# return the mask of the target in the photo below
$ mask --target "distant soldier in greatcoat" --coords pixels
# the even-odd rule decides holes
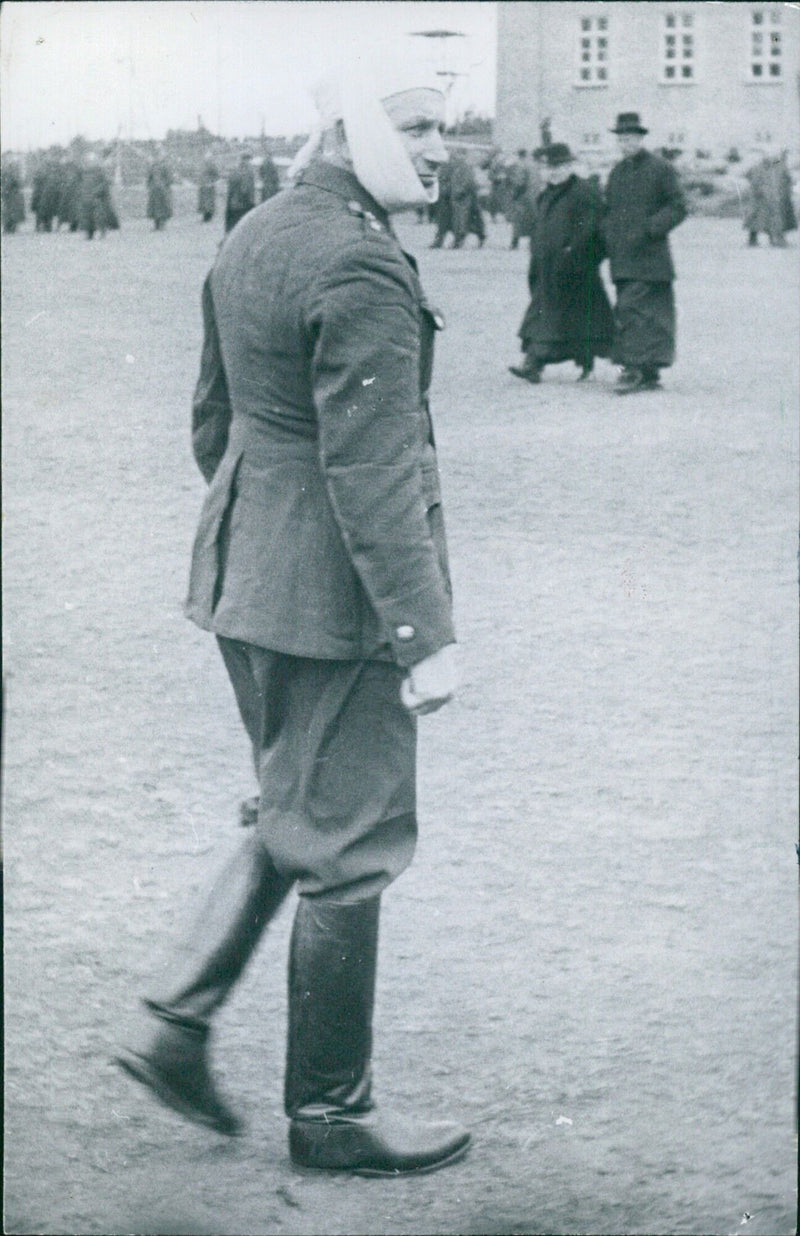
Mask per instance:
[[[517,151],[517,160],[508,168],[507,181],[507,190],[508,198],[507,217],[512,227],[511,249],[517,249],[521,237],[529,235],[532,218],[532,205],[538,189],[537,179],[529,162],[527,150],[522,148]]]
[[[81,179],[79,207],[81,226],[90,241],[97,233],[101,237],[105,237],[106,231],[119,228],[119,221],[112,202],[110,177],[96,153],[90,152],[87,156]]]
[[[277,166],[271,155],[267,153],[262,159],[260,168],[261,198],[262,204],[280,191],[280,178]]]
[[[252,155],[246,152],[241,155],[238,167],[231,173],[228,183],[225,220],[225,231],[229,232],[256,204],[256,185],[252,162]]]
[[[609,356],[613,329],[612,311],[598,270],[604,254],[601,230],[603,203],[599,191],[574,174],[572,153],[565,143],[553,143],[543,154],[547,186],[538,198],[530,243],[529,285],[532,298],[519,331],[525,358],[523,366],[511,366],[511,372],[529,382],[538,383],[545,365],[571,360],[579,366],[581,380],[590,376],[596,356]]]
[[[18,163],[10,157],[4,156],[2,162],[2,174],[0,178],[0,193],[2,205],[2,225],[4,233],[9,234],[15,233],[17,228],[25,219],[25,204],[22,177]]]
[[[219,173],[217,166],[210,154],[205,155],[201,168],[198,187],[198,199],[197,208],[204,222],[208,222],[213,218],[216,208],[216,189]]]
[[[148,197],[147,206],[147,217],[153,220],[154,230],[163,230],[164,224],[173,216],[172,173],[163,151],[159,151],[148,169],[147,178]]]
[[[450,193],[454,239],[453,248],[460,248],[469,234],[475,232],[480,246],[484,244],[486,233],[478,196],[478,191],[475,173],[463,151],[455,151],[450,160]]]
[[[744,222],[748,235],[748,244],[753,247],[757,246],[759,232],[767,233],[771,247],[786,247],[785,232],[795,230],[797,222],[791,195],[791,179],[783,154],[767,153],[747,174],[750,190],[750,201]]]
[[[59,228],[64,222],[68,225],[71,232],[77,231],[80,223],[79,210],[81,175],[80,163],[73,157],[66,155],[61,160],[59,170],[60,175],[57,220]]]
[[[35,216],[36,222],[35,227],[37,232],[50,232],[58,211],[60,186],[60,168],[56,159],[47,157],[40,165],[34,173],[31,202],[31,209]]]
[[[643,148],[642,141],[648,130],[642,126],[638,113],[620,113],[615,128],[623,158],[610,172],[606,188],[605,240],[609,258],[611,277],[616,287],[614,361],[623,367],[615,389],[621,395],[660,387],[659,370],[672,364],[675,356],[676,321],[673,283],[675,273],[667,234],[686,217],[686,208],[677,173],[669,162]]]
[[[193,555],[187,614],[217,637],[252,747],[260,784],[256,825],[246,831],[197,920],[147,998],[149,1032],[117,1058],[126,1070],[184,1116],[227,1135],[241,1126],[217,1090],[208,1064],[210,1025],[293,884],[300,893],[290,947],[288,1045],[284,1093],[292,1161],[300,1167],[392,1176],[441,1168],[464,1155],[471,1138],[457,1125],[395,1119],[377,1110],[371,1091],[371,1042],[381,892],[410,864],[416,841],[415,760],[417,718],[446,704],[455,690],[452,612],[436,455],[427,399],[437,318],[422,290],[413,258],[402,252],[388,213],[434,200],[443,148],[444,96],[421,72],[379,71],[370,55],[360,70],[381,75],[371,84],[345,72],[318,87],[319,126],[295,162],[294,186],[252,211],[226,239],[203,291],[205,338],[193,417],[195,457],[209,485]]]
[[[454,224],[453,213],[453,205],[451,191],[451,169],[449,161],[441,167],[439,177],[439,194],[438,199],[432,208],[436,225],[436,231],[434,239],[430,247],[436,249],[443,247],[448,234],[453,231]]]

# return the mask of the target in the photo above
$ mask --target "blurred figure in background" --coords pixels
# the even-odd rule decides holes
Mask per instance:
[[[96,153],[90,152],[87,156],[81,179],[79,206],[80,225],[90,241],[97,232],[100,237],[105,237],[106,231],[119,229],[119,221],[112,203],[110,177]]]
[[[15,234],[17,227],[25,220],[25,206],[22,177],[19,165],[11,156],[4,156],[2,162],[2,174],[0,178],[0,193],[2,208],[2,224],[3,232],[7,234]]]
[[[487,166],[487,171],[490,187],[488,203],[488,209],[492,223],[494,223],[497,215],[505,216],[508,208],[508,171],[502,151],[496,149],[490,156]]]
[[[473,233],[478,237],[479,246],[483,246],[485,239],[485,227],[478,197],[478,189],[474,171],[463,151],[455,150],[450,158],[449,190],[451,202],[452,228],[454,235],[453,248],[460,248],[469,234]]]
[[[436,225],[436,234],[430,248],[442,248],[448,233],[453,230],[453,214],[451,192],[451,166],[449,161],[441,165],[439,172],[439,196],[432,208]]]
[[[510,246],[512,250],[517,248],[520,238],[530,233],[532,211],[531,206],[539,185],[533,176],[527,150],[522,148],[517,151],[517,158],[508,170],[507,178],[508,196],[508,204],[507,217],[512,227],[512,237]]]
[[[82,174],[79,162],[73,157],[67,154],[62,157],[59,168],[59,192],[57,214],[57,228],[66,222],[71,232],[77,231],[79,226],[79,209],[81,178]]]
[[[791,196],[791,179],[785,160],[785,152],[767,151],[762,158],[746,175],[750,185],[751,201],[744,221],[749,246],[757,247],[759,232],[765,232],[769,239],[769,244],[774,247],[786,247],[785,232],[797,229],[797,222]]]
[[[260,170],[261,192],[261,202],[266,201],[280,191],[280,178],[278,169],[271,155],[267,153],[262,160]]]
[[[60,179],[59,165],[54,158],[48,156],[38,166],[34,174],[31,207],[36,219],[35,228],[37,232],[52,232],[52,224],[58,210]]]
[[[155,231],[163,230],[164,224],[172,217],[173,211],[172,184],[172,173],[164,153],[163,148],[159,148],[147,174],[148,201],[147,206],[147,217],[153,220]]]
[[[230,174],[228,183],[225,220],[225,229],[226,233],[232,230],[236,223],[256,205],[256,188],[252,154],[245,152],[240,156],[239,166]]]
[[[208,222],[213,218],[216,208],[216,187],[219,176],[219,171],[211,155],[207,153],[204,157],[200,172],[198,187],[198,201],[197,208],[204,222]]]
[[[523,366],[509,368],[512,373],[532,383],[539,383],[544,365],[572,360],[580,367],[579,381],[590,376],[596,356],[609,356],[613,330],[612,311],[598,272],[604,253],[600,231],[603,205],[600,193],[574,173],[574,159],[568,146],[559,142],[548,146],[544,156],[546,187],[539,196],[530,241],[529,287],[532,297],[519,331],[525,358]]]

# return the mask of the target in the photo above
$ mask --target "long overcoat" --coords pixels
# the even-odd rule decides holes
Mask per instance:
[[[382,210],[351,173],[321,161],[311,164],[292,187],[251,211],[224,243],[203,291],[205,339],[193,415],[193,449],[209,487],[194,546],[186,613],[200,626],[225,636],[297,656],[327,659],[387,659],[409,667],[454,639],[437,463],[427,402],[436,316],[424,297],[413,260],[403,253]]]
[[[634,155],[623,159],[611,169],[606,186],[606,211],[604,225],[605,244],[609,258],[611,276],[614,281],[671,282],[675,275],[667,234],[686,217],[686,206],[676,171],[668,161],[642,148]]]
[[[531,233],[529,275],[531,301],[519,331],[525,350],[534,353],[542,363],[573,359],[583,362],[594,356],[607,356],[610,350],[613,328],[612,311],[599,274],[599,266],[604,254],[601,234],[602,200],[597,189],[573,174],[561,185],[550,185],[539,195]]]
[[[148,171],[147,178],[148,197],[147,206],[147,217],[159,225],[171,218],[173,213],[172,174],[167,162],[162,159],[157,159],[151,165]]]

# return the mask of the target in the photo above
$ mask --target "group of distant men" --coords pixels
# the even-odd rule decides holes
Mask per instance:
[[[83,229],[89,239],[119,228],[119,219],[112,200],[110,177],[98,156],[91,151],[83,162],[68,155],[46,159],[38,165],[33,177],[30,206],[37,232],[50,232],[65,225],[73,232]],[[4,233],[13,234],[26,217],[22,175],[14,159],[4,159],[2,170],[2,215]]]
[[[111,174],[96,152],[90,152],[83,160],[68,154],[46,158],[38,164],[32,178],[30,206],[37,232],[51,232],[65,225],[73,232],[84,230],[89,239],[120,227],[119,218],[113,202]],[[259,171],[260,193],[256,181],[252,154],[245,151],[228,179],[225,212],[225,231],[230,231],[240,219],[260,201],[264,201],[279,191],[280,183],[279,173],[272,156],[262,158]],[[164,150],[159,147],[149,165],[146,178],[147,195],[146,214],[155,231],[161,231],[173,214],[173,174]],[[2,220],[4,233],[13,234],[26,218],[23,176],[14,158],[4,158],[2,169]],[[221,175],[210,153],[203,159],[198,188],[198,210],[204,222],[211,220],[216,212],[217,183]]]

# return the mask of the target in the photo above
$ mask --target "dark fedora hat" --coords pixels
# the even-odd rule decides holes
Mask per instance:
[[[624,112],[618,114],[617,119],[616,126],[610,131],[619,134],[629,133],[646,134],[649,130],[643,126],[638,113],[634,112]]]
[[[553,143],[541,149],[541,158],[549,168],[559,166],[573,162],[574,158],[568,145],[564,143]]]

